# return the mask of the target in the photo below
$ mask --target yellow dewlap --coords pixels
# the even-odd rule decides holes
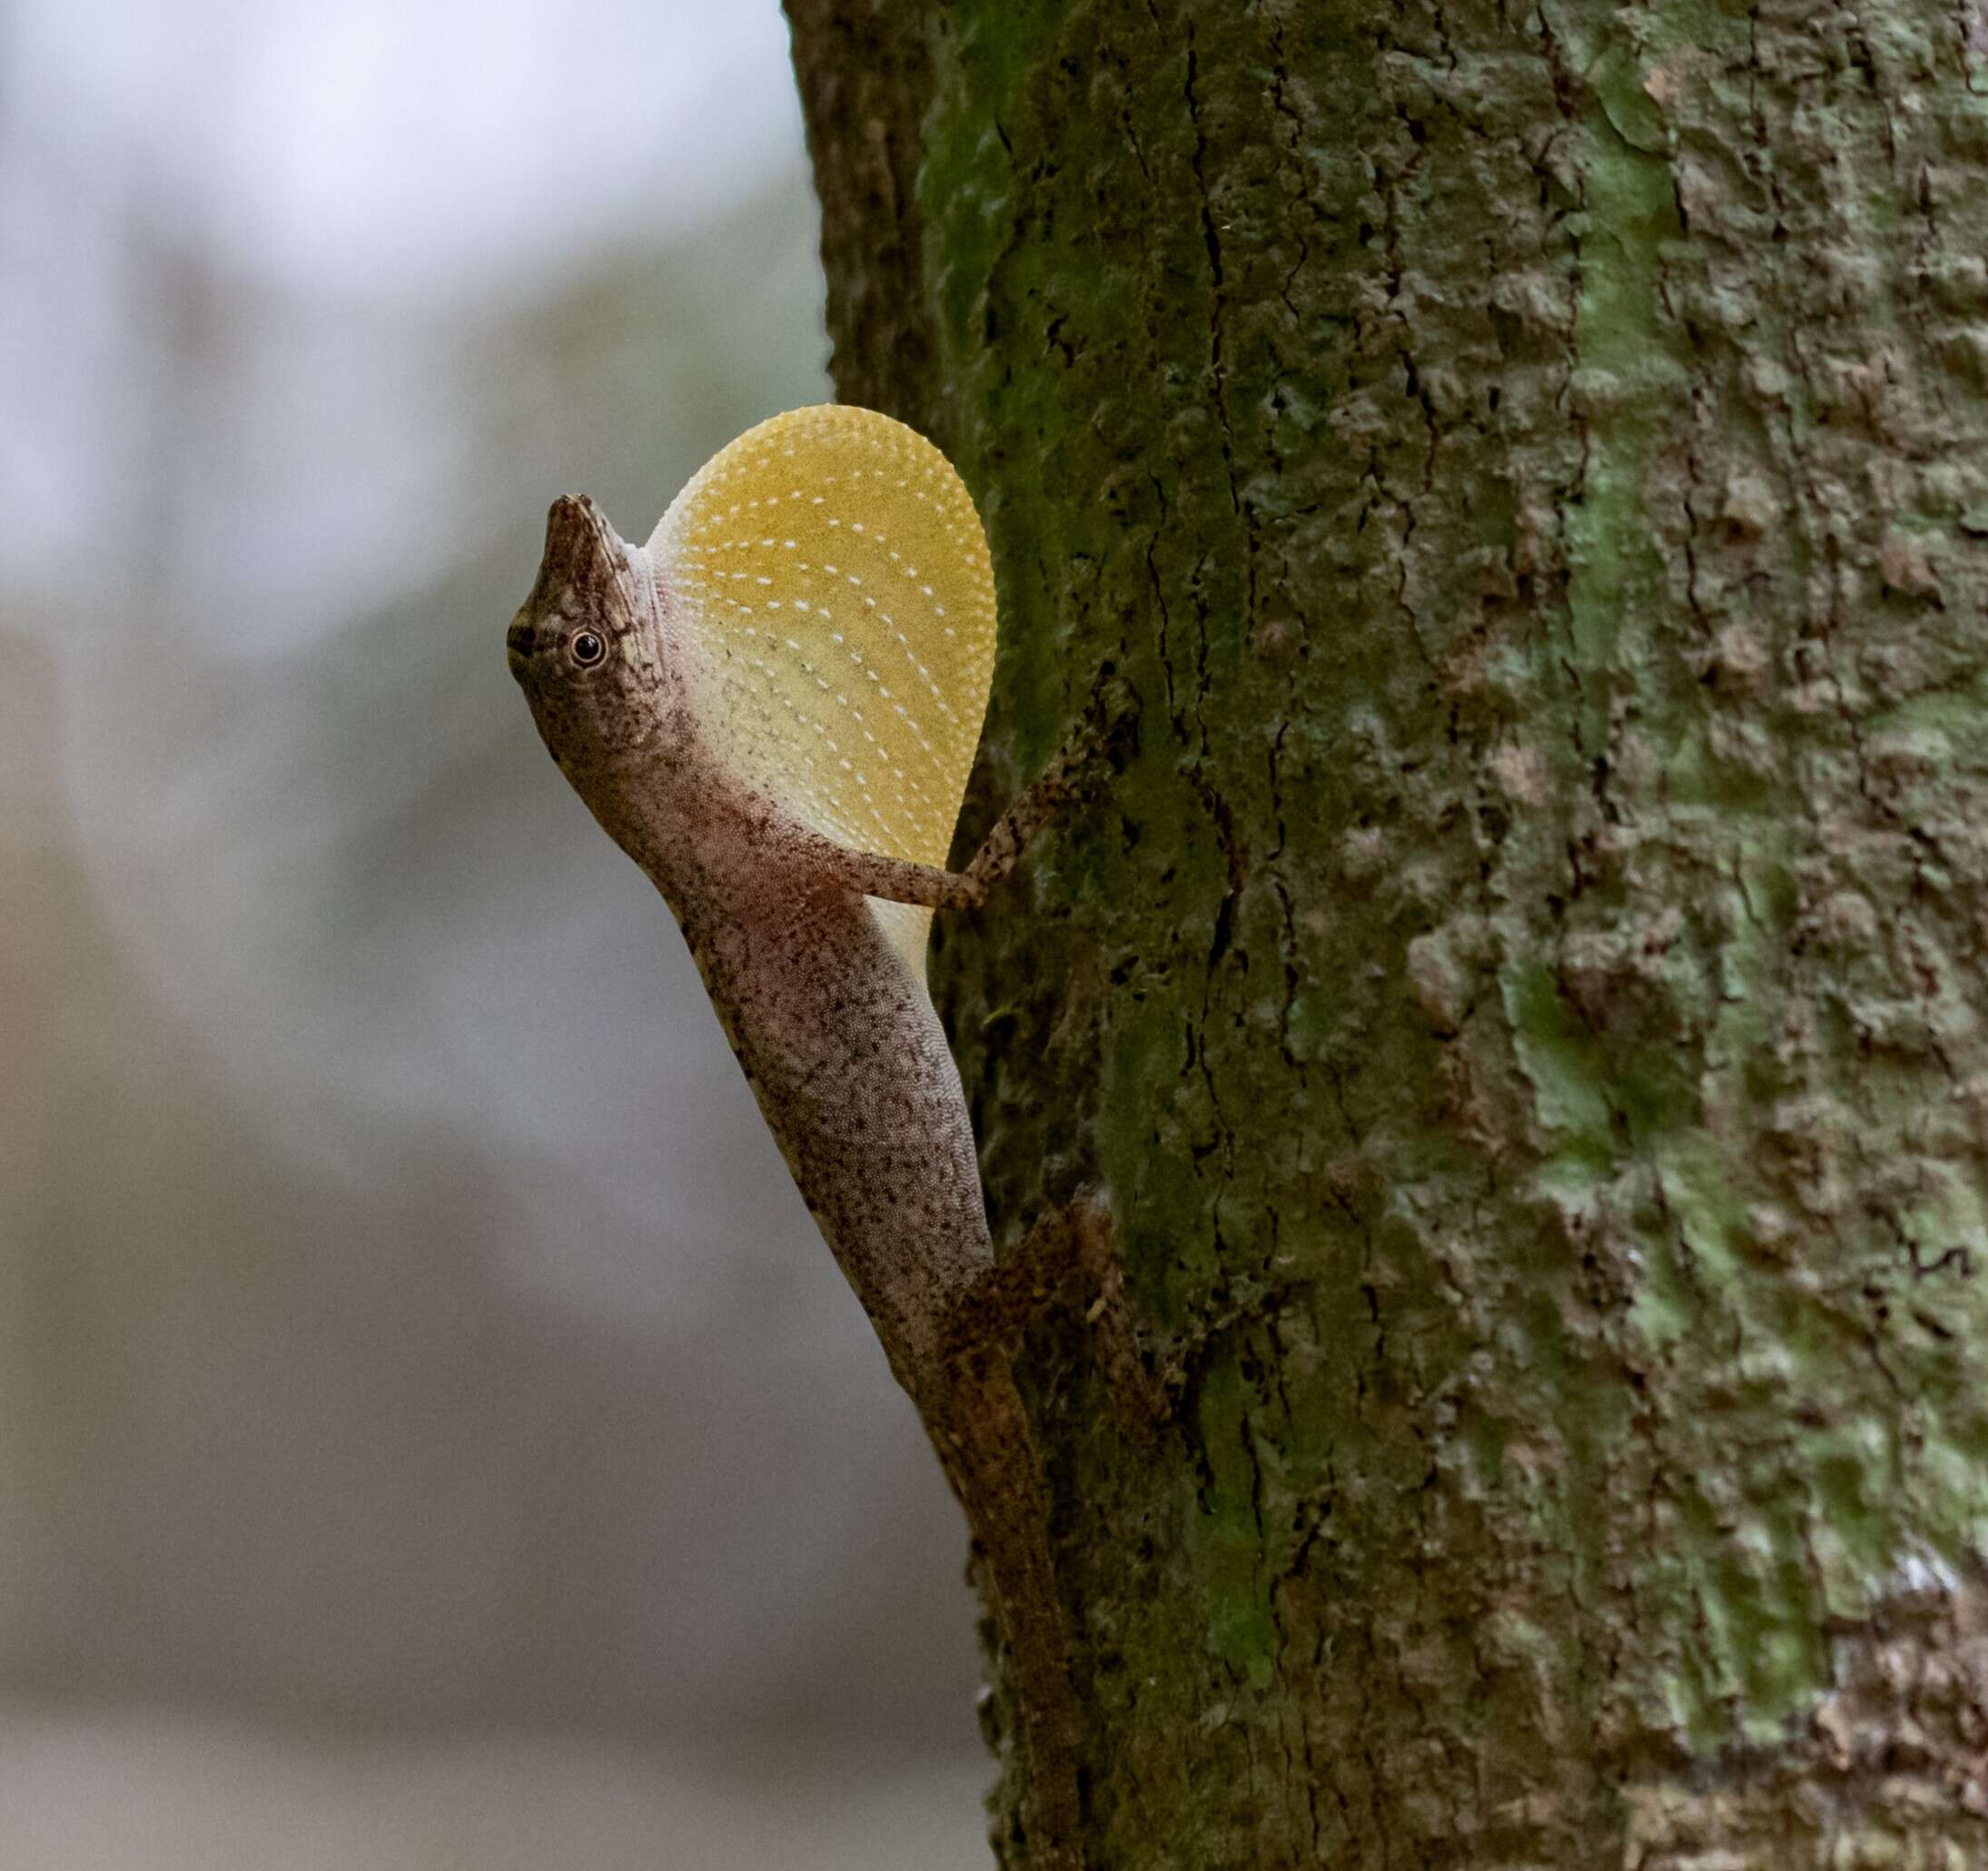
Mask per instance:
[[[910,428],[866,409],[825,404],[790,411],[757,425],[714,456],[674,500],[649,544],[659,579],[681,624],[705,719],[727,766],[813,828],[849,846],[942,866],[945,863],[989,695],[996,633],[994,592],[986,540],[968,492],[943,454]]]

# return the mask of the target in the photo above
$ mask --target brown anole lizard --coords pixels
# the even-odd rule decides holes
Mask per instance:
[[[1030,828],[1081,788],[1080,761],[1059,762],[1003,821],[963,874],[945,868],[992,680],[996,620],[989,549],[970,496],[941,453],[912,430],[872,411],[829,404],[774,417],[719,451],[674,501],[645,549],[625,544],[589,500],[565,497],[552,506],[539,579],[508,633],[509,657],[548,748],[598,820],[659,887],[680,924],[722,1024],[809,1208],[874,1323],[894,1373],[915,1402],[984,1554],[1016,1693],[1031,1792],[1029,1860],[1042,1871],[1083,1866],[1080,1713],[1029,1422],[1011,1374],[1012,1308],[991,1246],[971,1125],[958,1074],[925,982],[924,949],[932,910],[976,905],[1015,857]],[[1061,1224],[1095,1240],[1094,1213]]]

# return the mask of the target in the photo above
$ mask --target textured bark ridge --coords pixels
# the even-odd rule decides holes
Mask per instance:
[[[1058,1505],[1055,1554],[1088,1702],[1091,1848],[1097,1866],[1946,1866],[1988,1862],[1988,30],[1967,5],[1372,5],[790,1],[824,215],[838,391],[930,432],[960,466],[988,521],[1005,620],[975,833],[1059,741],[1105,661],[1142,699],[1142,754],[1106,809],[1073,822],[975,922],[944,934],[934,973],[974,1100],[997,1232],[1090,1177],[1118,1206],[1130,1302],[1183,1379],[1181,1422],[1151,1459],[1132,1460],[1073,1336],[1039,1338],[1021,1371]]]

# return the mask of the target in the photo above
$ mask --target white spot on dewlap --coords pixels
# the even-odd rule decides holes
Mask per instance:
[[[663,583],[685,598],[679,614],[703,716],[720,757],[742,781],[770,795],[816,829],[849,846],[934,865],[945,864],[986,705],[995,643],[995,602],[986,541],[968,493],[943,456],[914,431],[872,411],[828,404],[788,412],[758,426],[719,452],[678,494],[648,544]],[[868,773],[815,762],[831,718],[864,720],[856,702],[871,689],[889,697],[871,664],[910,666],[925,693],[914,716],[900,701],[865,738],[881,756]],[[781,612],[785,631],[756,639],[767,656],[734,658],[730,644],[754,631],[739,620],[752,607],[703,597],[714,552],[726,555],[725,577],[762,587],[766,610]],[[825,580],[860,589],[886,575],[917,582],[916,615],[897,622],[865,593],[863,609],[835,619],[821,604]],[[713,547],[704,540],[725,516],[773,505],[785,499],[793,536],[728,539]]]

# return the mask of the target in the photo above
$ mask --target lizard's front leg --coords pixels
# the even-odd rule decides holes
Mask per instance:
[[[977,907],[1011,871],[1038,831],[1099,792],[1110,773],[1110,756],[1137,721],[1130,690],[1116,683],[1106,686],[1082,727],[1033,784],[1001,817],[964,871],[954,872],[895,856],[856,849],[786,819],[779,820],[779,836],[791,854],[802,859],[811,878],[864,896],[934,910]]]

